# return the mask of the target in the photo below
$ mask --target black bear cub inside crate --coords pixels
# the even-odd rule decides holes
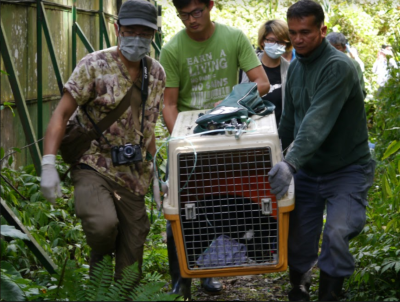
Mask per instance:
[[[261,263],[274,263],[277,259],[278,252],[277,227],[277,221],[273,216],[262,214],[260,205],[245,197],[230,195],[213,194],[201,200],[197,200],[194,204],[195,208],[188,218],[188,212],[186,207],[181,203],[181,217],[182,233],[186,248],[186,253],[189,269],[223,266],[237,266]],[[208,252],[217,239],[220,245],[212,253],[207,255]],[[219,262],[211,258],[222,257],[220,256],[230,258]]]

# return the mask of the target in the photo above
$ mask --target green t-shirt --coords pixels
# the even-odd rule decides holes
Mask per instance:
[[[238,69],[241,68],[246,72],[260,65],[260,63],[250,42],[242,31],[226,25],[215,23],[215,30],[212,36],[205,41],[199,42],[192,40],[187,34],[185,29],[176,34],[162,49],[160,59],[160,63],[164,67],[166,74],[166,87],[179,87],[178,112],[191,110],[212,108],[215,103],[225,98],[232,90],[233,86],[238,83]]]

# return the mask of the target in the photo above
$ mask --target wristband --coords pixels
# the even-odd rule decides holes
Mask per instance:
[[[46,154],[48,155],[44,155],[42,159],[42,163],[41,164],[42,166],[47,164],[54,165],[55,167],[55,162],[56,156],[53,154]]]

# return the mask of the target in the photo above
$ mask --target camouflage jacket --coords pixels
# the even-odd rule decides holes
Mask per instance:
[[[143,162],[135,163],[130,166],[113,166],[110,152],[111,146],[120,146],[128,143],[139,144],[140,136],[135,129],[130,106],[115,123],[103,133],[110,145],[102,138],[92,141],[90,149],[81,157],[80,162],[88,165],[137,195],[145,195],[149,187],[153,172],[153,163],[146,160],[146,152],[152,138],[159,113],[159,109],[162,102],[166,79],[164,69],[154,58],[149,73],[148,99],[145,105],[145,113],[142,154]],[[88,54],[79,62],[68,81],[64,87],[74,98],[80,106],[86,104],[87,112],[97,124],[106,114],[117,106],[133,84],[127,69],[119,57],[116,46],[107,49]],[[87,129],[93,129],[92,124],[79,106],[75,118]],[[142,111],[140,107],[139,124],[142,120]]]

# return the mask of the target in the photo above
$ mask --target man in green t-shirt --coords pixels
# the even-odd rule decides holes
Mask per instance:
[[[269,81],[247,37],[240,30],[210,21],[210,12],[214,5],[214,1],[206,0],[173,0],[174,5],[185,28],[179,32],[163,47],[160,58],[160,62],[165,69],[167,80],[164,95],[164,104],[163,115],[168,131],[172,133],[178,114],[183,111],[213,108],[216,103],[224,99],[232,90],[233,86],[238,83],[238,72],[239,68],[245,71],[251,82],[257,83],[259,94],[264,96],[269,90],[270,86]],[[171,275],[172,279],[173,293],[180,293],[190,300],[190,289],[191,279],[184,279],[180,277],[178,261],[170,225],[167,222],[167,244]],[[206,292],[213,294],[221,293],[222,288],[221,284],[212,278],[204,278],[201,283]]]
[[[186,1],[178,0],[173,1],[179,16],[186,28],[177,33],[163,48],[161,53],[160,62],[166,71],[167,77],[163,114],[168,129],[171,134],[179,111],[193,110],[213,108],[215,103],[225,98],[231,91],[234,85],[238,84],[238,69],[240,68],[245,71],[251,82],[257,82],[260,95],[266,94],[269,90],[269,81],[247,37],[240,30],[211,21],[210,14],[215,1],[199,0]]]

